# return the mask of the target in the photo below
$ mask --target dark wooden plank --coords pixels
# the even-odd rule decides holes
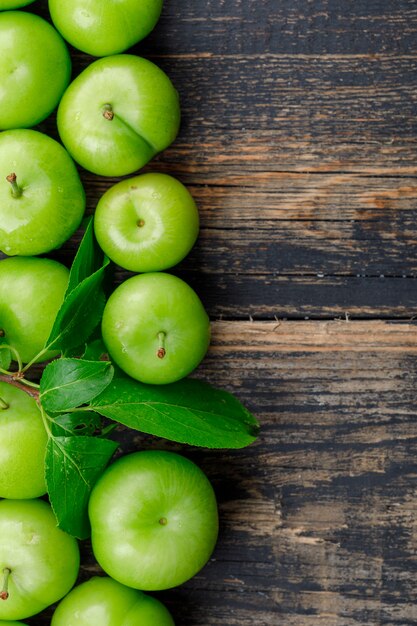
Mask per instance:
[[[163,160],[185,162],[195,170],[208,165],[239,166],[241,173],[248,171],[366,171],[372,173],[416,173],[415,163],[416,145],[415,134],[416,104],[415,97],[417,57],[373,56],[303,56],[299,57],[275,55],[190,57],[178,55],[173,57],[154,57],[169,73],[180,92],[183,110],[182,131],[174,146],[164,153]]]
[[[255,171],[239,172],[237,167],[225,167],[219,164],[196,170],[179,163],[174,166],[174,173],[187,185],[198,204],[203,227],[212,228],[237,228],[243,231],[249,228],[272,229],[282,221],[299,221],[311,223],[331,220],[335,224],[342,221],[366,221],[394,219],[404,214],[413,220],[417,194],[417,182],[414,176],[387,177],[353,173],[347,174]],[[92,208],[106,185],[102,180],[100,185],[90,185],[90,177],[86,176],[85,183],[98,197],[90,197]],[[168,169],[161,161],[146,167],[169,173]]]
[[[188,261],[170,271],[185,280],[197,291],[212,319],[275,319],[279,318],[302,319],[306,318],[329,319],[350,317],[358,319],[379,318],[411,319],[417,314],[417,303],[416,276],[408,273],[398,276],[368,273],[365,265],[362,275],[326,275],[323,271],[309,275],[285,275],[267,268],[266,273],[248,272],[245,266],[252,250],[248,242],[246,249],[239,244],[240,266],[229,239],[229,248],[226,253],[222,248],[216,248],[216,255],[211,251],[211,257],[217,263],[207,270],[205,255],[198,256],[197,248],[192,257],[194,264],[191,268]],[[75,241],[81,240],[79,235],[50,256],[69,266],[73,258]],[[133,274],[114,266],[113,271],[114,284],[118,284]],[[272,265],[277,261],[273,258]]]
[[[311,625],[411,624],[415,618],[415,591],[412,581],[416,570],[412,555],[415,551],[415,502],[417,429],[412,408],[415,380],[416,326],[400,324],[328,322],[322,323],[284,323],[276,325],[219,326],[212,353],[223,365],[213,373],[216,383],[233,367],[234,374],[231,385],[255,410],[261,412],[264,426],[264,437],[257,452],[263,482],[260,492],[270,502],[269,529],[261,543],[269,542],[276,565],[275,584],[263,590],[266,607],[272,599],[276,604],[275,613],[265,624]],[[241,593],[250,583],[243,571]],[[236,620],[236,624],[251,624],[246,616]]]
[[[415,205],[417,190],[414,178],[394,177],[383,178],[353,174],[345,175],[286,173],[239,175],[220,170],[217,170],[219,184],[215,184],[215,173],[211,174],[210,184],[203,184],[204,174],[179,171],[179,176],[189,187],[199,205],[202,229],[198,243],[188,258],[175,271],[184,277],[196,287],[207,303],[211,314],[244,317],[249,314],[257,316],[332,316],[348,313],[355,315],[405,316],[416,307],[413,282],[408,283],[402,278],[416,276],[416,255]],[[95,185],[92,176],[86,176],[86,187],[89,192],[89,211],[93,211],[98,198],[114,181],[102,181]],[[74,239],[60,251],[60,258],[69,263],[73,254]],[[118,281],[127,274],[119,271]]]
[[[192,285],[199,294],[212,318],[246,319],[250,316],[259,319],[290,318],[298,319],[309,318],[332,319],[336,317],[373,318],[393,318],[410,319],[416,314],[417,308],[416,280],[412,278],[313,276],[245,275],[238,272],[234,274],[207,274],[192,272],[177,272],[180,276]],[[118,280],[126,275],[122,272]]]
[[[272,274],[277,273],[289,275],[322,274],[343,276],[352,274],[414,276],[417,270],[417,243],[416,220],[411,214],[409,219],[377,219],[355,222],[281,222],[272,229],[262,228],[245,231],[243,237],[243,229],[205,229],[201,232],[198,244],[183,265],[187,269],[195,268],[206,273]]]
[[[398,0],[394,3],[389,3],[384,0],[370,0],[366,2],[323,0],[310,1],[272,0],[230,0],[224,1],[212,0],[192,3],[166,0],[160,22],[154,32],[141,46],[143,51],[156,50],[162,53],[175,50],[183,54],[190,53],[199,54],[215,50],[221,54],[239,53],[252,54],[265,52],[298,54],[307,52],[313,54],[371,54],[381,52],[404,54],[416,51],[417,12],[414,0]]]
[[[355,174],[260,173],[234,174],[218,165],[205,172],[152,166],[145,169],[164,171],[178,176],[187,186],[199,205],[201,224],[201,234],[195,250],[182,265],[185,269],[196,268],[205,272],[305,274],[322,273],[336,275],[363,274],[408,275],[416,273],[416,214],[417,184],[413,177],[394,177],[384,178]],[[88,196],[89,211],[93,212],[99,197],[114,181],[98,180],[86,174],[84,178]],[[247,253],[248,248],[256,251],[256,255]]]

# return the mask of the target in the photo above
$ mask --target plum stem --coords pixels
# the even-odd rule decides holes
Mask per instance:
[[[0,593],[0,599],[3,600],[7,600],[9,596],[8,587],[8,580],[11,573],[10,569],[6,567],[6,568],[3,569],[3,585],[2,589]]]
[[[0,396],[0,410],[5,410],[9,408],[9,404],[2,398]]]
[[[39,401],[39,385],[25,379],[18,372],[14,374],[0,374],[0,381],[8,383],[25,392],[36,400]]]
[[[23,364],[19,353],[14,347],[7,344],[0,344],[0,350],[9,350],[12,354],[18,365],[18,372],[15,373],[16,377],[18,374],[20,377],[20,373],[22,369]],[[1,372],[8,374],[9,372],[0,369],[0,373]]]
[[[0,327],[0,338],[1,338],[5,337],[5,333],[4,329],[1,329]]]
[[[165,344],[166,333],[162,331],[158,333],[158,340],[159,344],[157,352],[157,357],[161,359],[165,357],[166,353]]]
[[[15,198],[19,198],[22,194],[22,190],[17,183],[17,177],[15,173],[10,173],[6,178],[6,179],[11,185],[11,195]]]
[[[111,104],[108,103],[103,106],[103,113],[102,113],[104,118],[110,121],[113,120],[114,116],[114,112]]]
[[[159,524],[164,526],[167,525],[168,521],[165,517],[161,517],[159,520]]]

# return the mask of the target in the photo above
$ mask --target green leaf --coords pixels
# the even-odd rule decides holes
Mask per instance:
[[[69,348],[62,351],[62,357],[67,358],[84,358],[84,354],[86,349],[86,345],[85,341],[84,343],[78,346]]]
[[[46,412],[62,412],[89,402],[106,388],[113,378],[114,370],[110,362],[81,360],[82,359],[61,358],[51,362],[44,370],[40,382],[40,401]]]
[[[211,448],[240,448],[250,444],[255,440],[258,430],[258,422],[250,412],[230,393],[216,389],[204,382],[187,378],[170,385],[158,386],[146,385],[125,377],[117,376],[103,392],[92,401],[90,408],[109,418],[139,431],[183,443]]]
[[[108,360],[109,358],[108,354],[107,349],[102,339],[97,339],[87,344],[83,357],[86,360],[95,360],[93,361],[102,360]]]
[[[43,350],[57,349],[66,355],[74,356],[79,351],[83,352],[85,342],[91,335],[100,322],[105,302],[102,286],[105,269],[109,264],[109,260],[100,249],[95,239],[92,218],[87,225],[86,230],[71,267],[69,281],[63,304],[59,310],[49,337]]]
[[[98,432],[102,433],[102,417],[91,411],[80,411],[71,413],[61,414],[54,417],[51,422],[50,425],[53,436],[57,437],[60,436],[90,436]],[[107,428],[105,429],[107,433]]]
[[[49,498],[59,526],[63,530],[80,539],[86,539],[90,533],[90,528],[87,511],[88,502],[92,488],[118,447],[116,442],[105,439],[79,436],[81,437],[60,437],[50,438],[47,446],[46,459],[46,479]]]
[[[58,349],[65,351],[79,346],[86,341],[100,321],[104,307],[105,301],[101,286],[105,270],[109,263],[106,258],[103,266],[76,286],[65,298],[56,318],[50,335],[45,346],[45,350]]]
[[[104,255],[97,242],[94,235],[93,221],[90,217],[83,237],[71,267],[68,287],[67,288],[67,295],[80,284],[80,283],[98,270],[103,264]]]
[[[101,361],[110,360],[107,349],[102,339],[101,329],[98,325],[90,336],[88,342],[84,342],[82,345],[63,351],[62,356],[72,358],[81,358],[85,360]]]

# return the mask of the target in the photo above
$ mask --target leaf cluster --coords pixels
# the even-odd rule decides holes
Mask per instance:
[[[117,449],[118,444],[109,436],[118,423],[138,431],[182,443],[210,448],[241,448],[253,442],[257,436],[258,422],[235,397],[200,380],[184,379],[176,383],[161,386],[143,384],[130,378],[114,367],[108,359],[104,345],[95,332],[100,322],[104,306],[103,279],[109,263],[95,242],[92,224],[90,220],[71,268],[68,289],[44,349],[58,349],[62,355],[47,365],[43,371],[39,389],[39,402],[49,437],[46,456],[46,478],[49,497],[60,527],[78,538],[87,538],[90,531],[87,512],[88,499],[92,488]],[[7,350],[0,349],[0,368],[7,369],[11,356]]]

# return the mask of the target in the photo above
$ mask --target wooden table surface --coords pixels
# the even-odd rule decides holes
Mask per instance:
[[[125,443],[125,450],[148,446],[180,450],[207,471],[219,499],[221,525],[218,545],[211,561],[199,575],[179,588],[160,594],[174,615],[177,626],[401,626],[417,624],[416,588],[417,550],[416,462],[417,292],[417,1],[407,0],[166,0],[161,20],[151,36],[132,50],[158,63],[169,74],[181,95],[182,127],[176,142],[145,169],[168,172],[186,183],[200,206],[201,234],[193,253],[174,271],[196,287],[213,321],[213,345],[197,375],[233,392],[258,416],[262,427],[258,442],[242,451],[220,452],[184,448],[144,436]],[[83,172],[90,213],[102,192],[114,183]],[[82,580],[98,570],[85,544]],[[73,51],[75,75],[92,59]],[[70,263],[75,245],[72,240],[57,257]],[[49,612],[26,622],[35,626],[49,623]],[[39,128],[56,135],[53,117]],[[46,2],[39,1],[30,8],[46,16]]]

